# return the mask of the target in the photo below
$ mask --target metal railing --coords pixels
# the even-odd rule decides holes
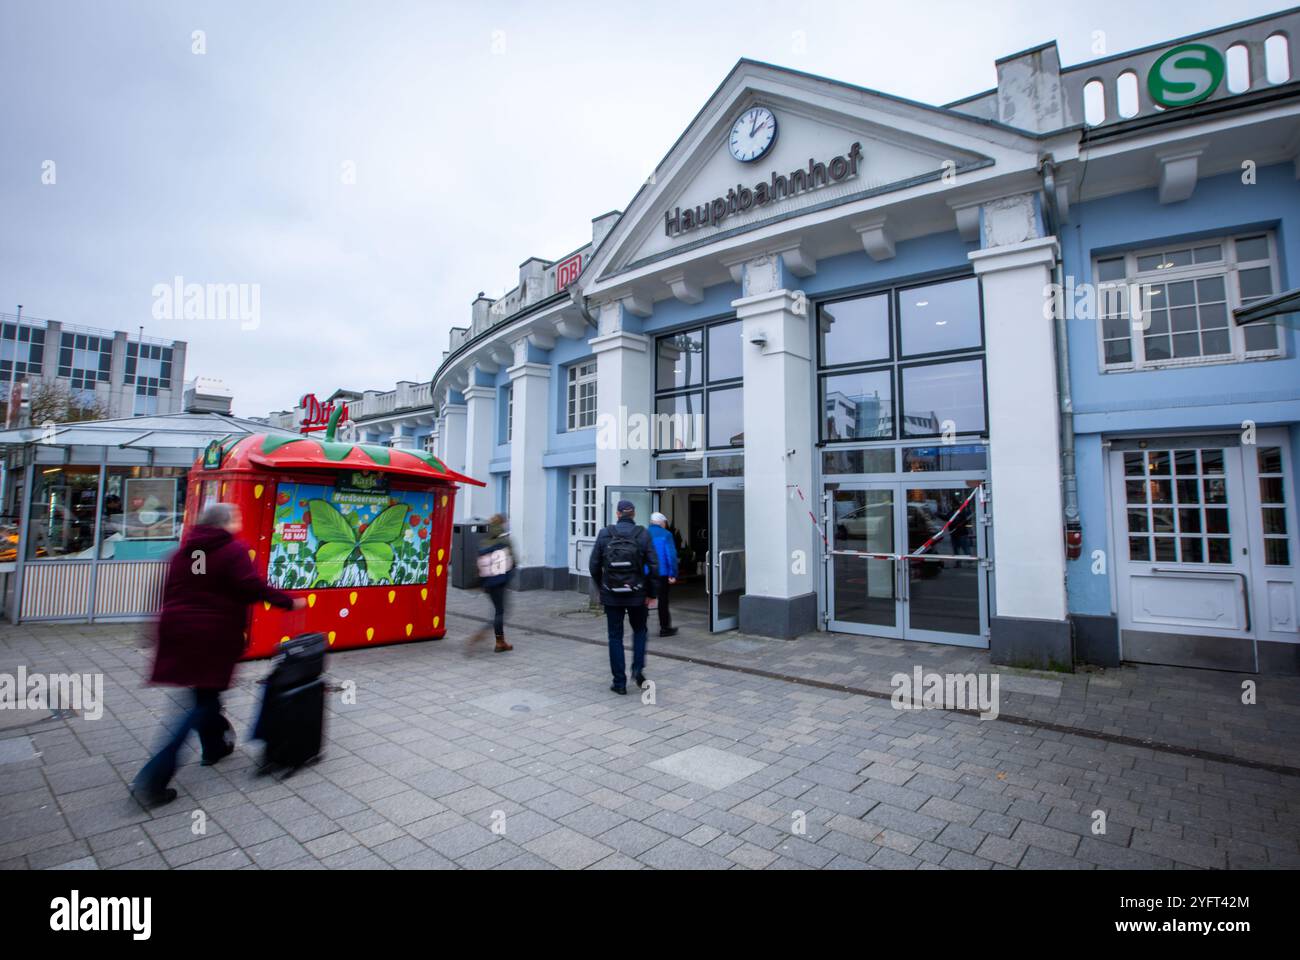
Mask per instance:
[[[1153,101],[1148,88],[1148,76],[1155,63],[1169,51],[1186,43],[1204,44],[1218,51],[1225,66],[1224,75],[1206,101],[1219,100],[1297,80],[1300,75],[1300,8],[1289,11],[1166,42],[1139,50],[1100,59],[1061,70],[1061,80],[1068,113],[1073,122],[1084,122],[1095,128],[1167,111]],[[1278,35],[1286,39],[1286,80],[1270,82],[1267,75],[1266,41]],[[1232,89],[1229,82],[1233,63],[1239,57],[1234,48],[1243,49],[1248,63],[1248,81],[1245,89]],[[1101,97],[1101,117],[1097,116],[1095,100],[1099,89]],[[1279,56],[1278,45],[1274,45],[1273,57]]]

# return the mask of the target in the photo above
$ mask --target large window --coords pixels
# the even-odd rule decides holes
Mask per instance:
[[[736,319],[723,322],[660,337],[656,343],[655,419],[653,446],[657,452],[684,451],[744,446],[742,323]]]
[[[500,395],[504,411],[502,430],[502,442],[511,443],[513,434],[513,384],[508,384],[501,389]]]
[[[100,557],[107,559],[128,560],[159,559],[167,556],[180,543],[187,490],[185,468],[143,467],[110,467],[106,475],[102,512]]]
[[[987,434],[982,321],[978,280],[970,276],[821,303],[818,307],[819,400],[821,407],[821,438],[826,441],[862,441]]]
[[[570,470],[569,477],[569,538],[595,538],[597,531],[596,526],[597,520],[596,474],[594,469]]]
[[[16,376],[20,378],[29,375],[40,376],[43,366],[45,329],[5,322],[0,329],[0,382],[9,383]]]
[[[567,417],[567,430],[576,430],[595,427],[597,419],[597,361],[591,360],[583,363],[573,365],[568,368]]]
[[[112,338],[84,334],[62,333],[58,369],[58,377],[70,379],[70,387],[74,390],[92,390],[97,382],[109,383],[110,379],[111,365]]]
[[[139,383],[157,388],[170,389],[173,357],[172,348],[154,344],[144,344],[129,342],[126,348],[124,383],[129,385]]]
[[[151,416],[158,414],[158,388],[154,386],[146,386],[140,383],[136,388],[136,392],[134,397],[133,416]]]
[[[99,503],[100,468],[92,466],[37,466],[29,509],[27,559],[94,559],[96,527],[99,523],[99,559],[104,560],[155,560],[167,557],[180,543],[187,492],[185,467],[109,466],[104,477],[103,500]]]
[[[27,555],[29,559],[89,559],[93,557],[98,494],[99,467],[75,466],[37,466],[29,506],[29,528],[27,538]]]
[[[1269,233],[1183,243],[1101,257],[1095,263],[1102,367],[1108,370],[1148,369],[1201,363],[1224,362],[1278,355],[1277,327],[1272,324],[1254,324],[1239,328],[1231,319],[1232,310],[1270,296],[1276,291],[1274,239]]]

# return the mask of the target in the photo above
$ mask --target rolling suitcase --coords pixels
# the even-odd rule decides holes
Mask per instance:
[[[323,746],[325,681],[322,675],[328,642],[322,633],[300,635],[283,644],[278,653],[271,673],[265,681],[261,709],[252,737],[265,741],[264,758],[259,772],[266,773],[278,768],[288,768],[290,772],[319,758]]]

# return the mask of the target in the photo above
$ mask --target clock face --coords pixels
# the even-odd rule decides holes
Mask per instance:
[[[765,107],[752,107],[741,115],[733,125],[729,138],[729,149],[733,157],[742,162],[752,162],[765,155],[774,143],[777,133],[776,119],[772,111]]]

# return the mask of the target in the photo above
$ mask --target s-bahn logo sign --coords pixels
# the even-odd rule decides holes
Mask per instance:
[[[748,186],[740,184],[728,189],[726,194],[700,205],[665,212],[665,235],[672,237],[702,226],[718,225],[727,217],[829,185],[857,177],[862,155],[861,142],[853,142],[846,155],[835,156],[825,163],[810,157],[806,170],[802,168],[786,173],[772,172],[769,179]]]
[[[1147,78],[1148,92],[1155,103],[1167,108],[1186,106],[1201,102],[1213,94],[1223,80],[1225,69],[1224,56],[1214,47],[1198,43],[1186,43],[1165,52],[1150,68]]]

